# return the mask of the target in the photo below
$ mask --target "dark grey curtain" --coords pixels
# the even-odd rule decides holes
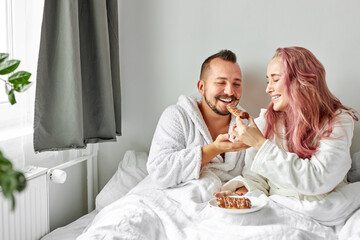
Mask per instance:
[[[34,148],[36,152],[86,147],[86,144],[105,141],[116,141],[116,136],[121,134],[121,112],[119,54],[118,23],[118,11],[117,0],[45,0],[37,76],[35,106],[34,129]]]

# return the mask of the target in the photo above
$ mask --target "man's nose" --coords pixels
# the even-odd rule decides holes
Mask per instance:
[[[234,88],[231,84],[227,84],[225,88],[224,93],[230,96],[233,95],[234,95]]]

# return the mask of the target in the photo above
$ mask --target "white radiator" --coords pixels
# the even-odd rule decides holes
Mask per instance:
[[[49,232],[48,194],[47,172],[47,168],[37,168],[26,175],[28,181],[26,189],[22,192],[15,195],[16,201],[16,207],[14,211],[11,210],[11,201],[3,197],[1,192],[0,199],[0,240],[34,240],[40,238]]]
[[[88,212],[93,211],[95,204],[95,197],[98,192],[97,165],[98,144],[93,144],[82,150],[65,152],[70,156],[65,156],[66,159],[74,159],[51,168],[34,167],[26,171],[25,175],[27,179],[27,186],[24,191],[15,195],[16,201],[16,206],[14,211],[11,210],[11,201],[4,198],[0,191],[0,240],[38,240],[50,231],[51,220],[50,215],[56,218],[56,214],[51,208],[51,199],[49,199],[49,190],[50,186],[49,182],[50,174],[54,169],[65,169],[86,161],[87,173],[87,190]],[[56,201],[58,199],[52,199]]]

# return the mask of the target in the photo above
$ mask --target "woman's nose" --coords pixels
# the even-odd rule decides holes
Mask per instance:
[[[266,93],[271,93],[273,90],[273,88],[271,84],[269,82],[266,88]]]

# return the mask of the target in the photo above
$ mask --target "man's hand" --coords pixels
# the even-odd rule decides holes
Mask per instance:
[[[229,140],[230,136],[229,134],[219,134],[213,143],[207,145],[202,147],[202,159],[201,168],[207,164],[209,162],[216,156],[225,152],[234,152],[242,150],[249,148],[249,146],[245,144],[244,144],[240,141],[235,141],[233,142]]]
[[[220,134],[215,140],[213,143],[220,151],[221,153],[226,152],[234,152],[242,150],[249,148],[249,146],[238,140],[230,141],[230,135],[228,134]]]

